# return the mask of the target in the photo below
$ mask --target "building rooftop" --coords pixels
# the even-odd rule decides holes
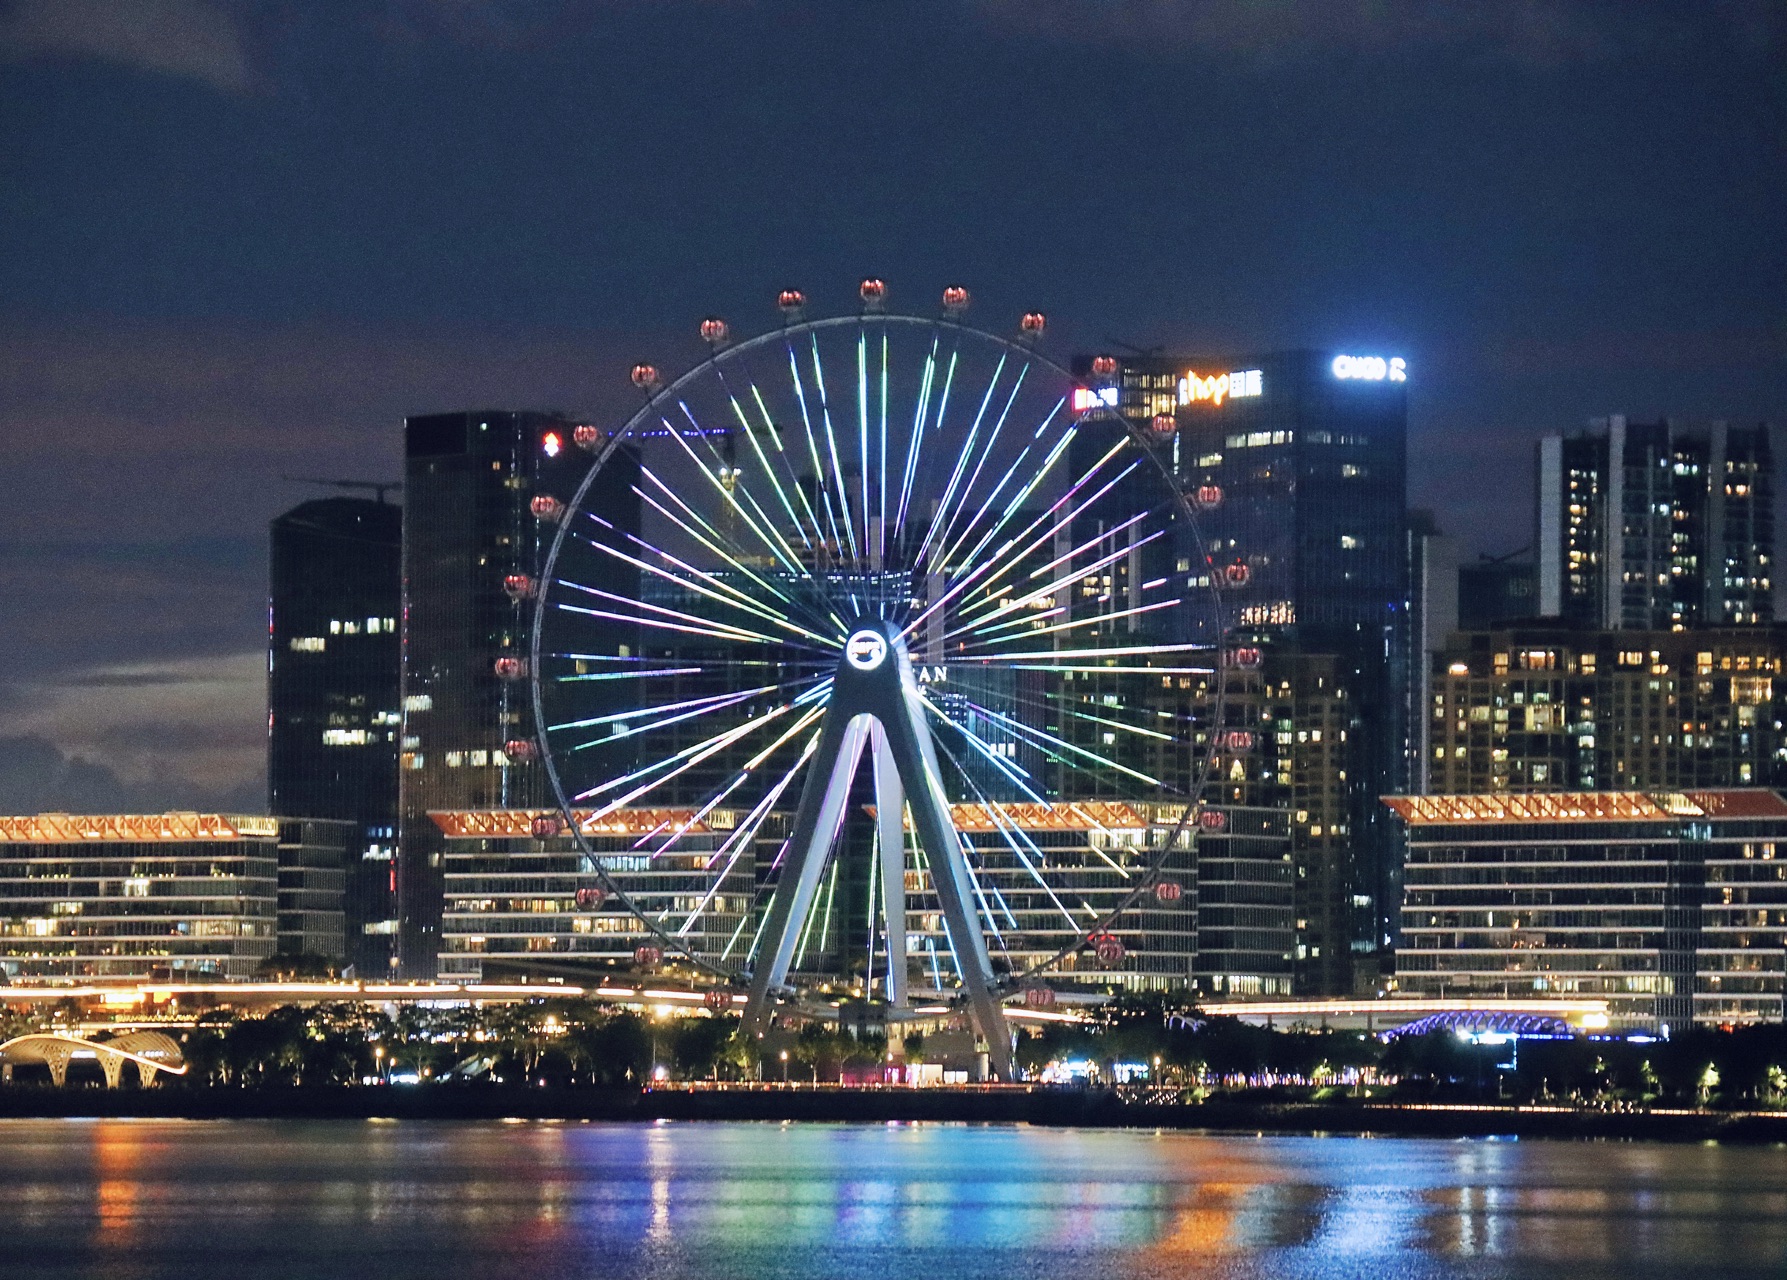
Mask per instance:
[[[1141,830],[1156,822],[1145,810],[1129,804],[1097,801],[1056,804],[1014,803],[950,805],[950,816],[958,832],[978,833],[1014,829],[1029,831],[1061,830],[1067,831]],[[693,833],[732,829],[732,811],[679,808],[645,808],[610,811],[582,810],[574,812],[580,831],[586,835],[639,835],[683,829]],[[448,838],[532,838],[536,819],[559,817],[557,810],[543,809],[429,811],[429,816]],[[872,816],[873,805],[864,807]]]
[[[42,813],[34,815],[0,816],[0,843],[26,843],[155,842],[201,841],[250,837],[278,837],[279,831],[277,818],[253,815],[229,815],[174,812],[159,814],[72,815],[64,813]]]
[[[1436,825],[1585,822],[1668,822],[1686,818],[1787,818],[1787,802],[1775,791],[1759,788],[1731,789],[1685,792],[1598,791],[1586,792],[1508,793],[1384,797],[1385,803],[1410,827]]]

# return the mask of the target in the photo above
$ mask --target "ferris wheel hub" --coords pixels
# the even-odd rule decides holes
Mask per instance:
[[[845,642],[844,655],[849,665],[860,671],[872,671],[881,666],[888,656],[890,649],[887,637],[877,630],[864,627],[853,631]]]

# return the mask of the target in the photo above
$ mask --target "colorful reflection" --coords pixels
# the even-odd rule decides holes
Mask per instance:
[[[1558,1276],[1778,1276],[1787,1262],[1787,1150],[1755,1148],[1260,1137],[947,1125],[658,1124],[654,1125],[298,1122],[64,1122],[0,1121],[0,1236],[9,1242],[6,1276],[337,1276],[787,1276],[1095,1276],[1103,1280],[1181,1276]]]

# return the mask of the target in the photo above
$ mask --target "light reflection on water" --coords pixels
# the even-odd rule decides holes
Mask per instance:
[[[9,1277],[161,1276],[374,1277],[824,1277],[1085,1276],[1338,1277],[1780,1275],[1787,1271],[1787,1150],[1704,1146],[1252,1137],[991,1126],[659,1125],[308,1122],[0,1121],[0,1272]]]

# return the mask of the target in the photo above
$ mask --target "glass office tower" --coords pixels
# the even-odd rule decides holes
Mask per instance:
[[[549,804],[549,788],[538,760],[526,665],[532,616],[532,590],[557,526],[537,518],[530,506],[537,495],[569,499],[592,457],[574,445],[574,424],[553,414],[488,410],[410,417],[405,424],[406,457],[403,550],[402,738],[399,761],[399,954],[404,975],[427,978],[436,972],[443,901],[443,837],[430,811],[533,808]],[[638,529],[637,459],[625,451],[604,467],[595,506],[622,528]]]
[[[400,709],[401,509],[381,501],[341,497],[305,502],[271,523],[268,680],[268,758],[269,812],[304,819],[330,819],[352,824],[341,874],[345,890],[343,956],[362,978],[385,978],[391,972],[396,914],[393,858],[396,844]]]
[[[1364,353],[1295,351],[1224,357],[1120,356],[1114,383],[1120,412],[1140,424],[1167,412],[1176,416],[1172,464],[1188,492],[1221,495],[1199,515],[1205,561],[1179,560],[1191,588],[1205,587],[1213,574],[1223,586],[1225,623],[1286,651],[1336,656],[1351,716],[1331,777],[1303,780],[1342,793],[1346,818],[1339,848],[1327,823],[1321,842],[1308,835],[1313,822],[1293,825],[1299,894],[1298,985],[1305,992],[1345,992],[1375,974],[1377,954],[1393,940],[1398,900],[1399,834],[1386,819],[1377,797],[1407,790],[1410,767],[1410,727],[1404,690],[1412,673],[1411,585],[1406,494],[1407,366],[1401,358]],[[1081,359],[1075,372],[1088,376],[1092,361]]]

